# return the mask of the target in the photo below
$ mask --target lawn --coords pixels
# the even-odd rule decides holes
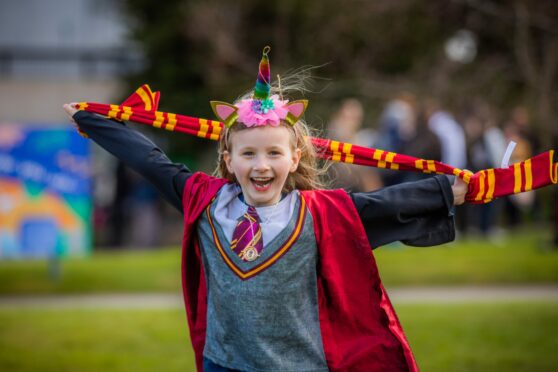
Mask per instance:
[[[542,303],[455,304],[424,304],[395,306],[419,365],[422,371],[445,371],[450,372],[487,371],[556,371],[558,364],[558,302]]]
[[[193,371],[193,355],[188,339],[183,310],[146,310],[136,311],[114,310],[0,310],[0,371],[102,371]],[[423,371],[459,372],[464,371],[539,371],[555,371],[558,364],[558,302],[522,304],[420,304],[396,306],[419,365]]]
[[[383,280],[387,287],[418,285],[542,284],[558,283],[558,251],[543,250],[544,242],[550,240],[550,231],[546,229],[531,229],[512,234],[495,244],[483,239],[460,239],[455,243],[429,248],[415,248],[396,245],[378,248],[375,253]],[[96,251],[90,258],[68,260],[61,262],[61,277],[57,280],[49,279],[49,267],[46,261],[22,262],[0,262],[0,294],[92,293],[97,292],[178,292],[180,287],[180,247],[147,251]]]
[[[180,290],[181,283],[180,274],[180,247],[150,250],[100,251],[93,253],[91,257],[82,259],[70,259],[60,262],[60,277],[56,280],[49,277],[49,263],[45,261],[26,261],[0,262],[0,294],[38,294],[61,293],[126,292],[176,292]]]
[[[455,242],[440,246],[424,248],[407,247],[400,244],[381,248],[375,251],[378,266],[384,283],[390,287],[420,285],[478,285],[543,284],[558,283],[558,250],[549,250],[546,244],[550,239],[550,230],[527,229],[510,235],[495,242],[479,238],[459,239]]]

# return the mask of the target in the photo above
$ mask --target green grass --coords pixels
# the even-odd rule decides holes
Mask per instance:
[[[382,279],[387,286],[437,285],[540,284],[558,283],[558,250],[546,250],[545,242],[550,241],[550,230],[523,230],[500,240],[497,244],[484,239],[460,239],[456,242],[440,246],[424,248],[407,247],[402,245],[382,247],[374,252]]]
[[[465,240],[438,247],[418,248],[399,246],[378,248],[375,253],[383,280],[387,286],[432,285],[533,284],[558,283],[558,251],[549,251],[541,248],[544,242],[550,240],[550,231],[540,230],[524,231],[511,235],[496,245],[486,240]],[[96,252],[88,259],[65,260],[61,264],[61,276],[58,281],[49,278],[47,261],[24,262],[0,262],[0,294],[35,294],[113,292],[175,292],[180,290],[180,247],[150,251]]]
[[[193,353],[188,339],[184,312],[180,310],[58,310],[54,311],[28,310],[0,310],[0,371],[170,371],[194,371]],[[421,370],[450,372],[473,371],[555,371],[558,363],[558,302],[521,304],[496,304],[400,305],[396,306]]]
[[[181,310],[156,311],[120,310],[61,310],[51,311],[29,310],[0,310],[0,371],[7,371],[180,371],[193,370],[194,359],[187,333],[185,313]]]
[[[0,262],[0,294],[39,294],[62,293],[125,292],[175,292],[180,290],[181,283],[180,274],[180,259],[181,251],[179,247],[149,251],[142,250],[110,251],[103,251],[95,252],[90,258],[65,260],[60,263],[60,277],[56,280],[49,278],[49,264],[45,261],[29,261]]]
[[[400,318],[420,368],[424,371],[445,371],[449,372],[482,371],[555,371],[558,364],[558,302],[547,303],[483,304],[412,305],[396,306]]]

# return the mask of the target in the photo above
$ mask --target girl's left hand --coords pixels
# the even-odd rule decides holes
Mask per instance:
[[[461,178],[457,177],[455,177],[454,183],[452,186],[452,190],[454,198],[454,205],[460,205],[464,203],[465,201],[465,197],[467,193],[468,189],[468,184],[464,182]]]

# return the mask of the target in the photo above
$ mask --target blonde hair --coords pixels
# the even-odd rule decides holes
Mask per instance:
[[[304,120],[300,119],[294,126],[282,121],[280,125],[285,127],[289,130],[291,150],[301,149],[301,157],[297,169],[288,175],[287,179],[283,188],[283,192],[289,192],[295,190],[312,190],[326,187],[322,181],[322,177],[325,173],[324,169],[319,168],[315,149],[309,139],[311,134],[311,130]],[[236,182],[234,174],[230,173],[225,163],[223,155],[226,151],[230,153],[232,146],[231,139],[233,134],[240,131],[251,129],[243,124],[236,122],[230,128],[224,127],[219,141],[218,158],[218,163],[213,175],[215,175],[233,182]],[[281,83],[281,87],[274,85],[271,86],[270,95],[276,94],[280,95],[282,99],[285,92],[293,91],[306,92],[305,83],[310,77],[308,70],[299,70],[294,74],[282,79],[276,79]],[[250,91],[237,99],[235,103],[252,97],[253,91]]]

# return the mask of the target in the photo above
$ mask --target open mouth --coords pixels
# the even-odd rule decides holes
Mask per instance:
[[[250,179],[254,187],[257,191],[266,191],[270,188],[274,178],[270,177],[252,177]]]

